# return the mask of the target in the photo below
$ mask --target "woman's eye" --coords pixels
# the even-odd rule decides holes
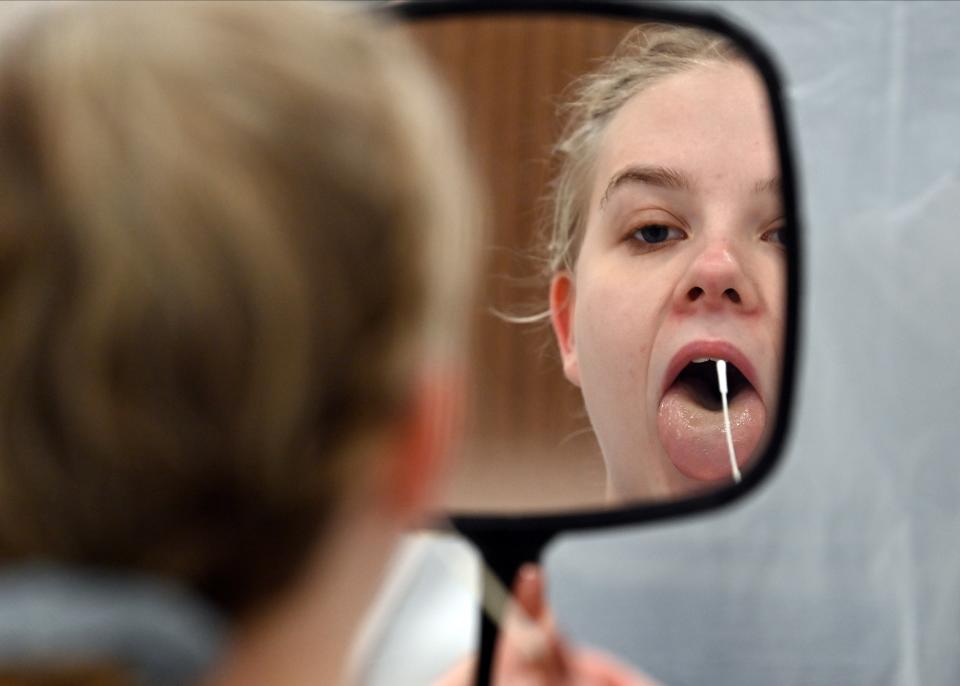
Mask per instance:
[[[685,234],[679,229],[662,224],[648,224],[635,230],[631,235],[632,238],[644,244],[651,245],[662,243],[669,240],[681,240],[685,238]]]
[[[785,239],[786,227],[777,227],[766,232],[761,236],[761,240],[777,244],[782,246],[785,245]]]

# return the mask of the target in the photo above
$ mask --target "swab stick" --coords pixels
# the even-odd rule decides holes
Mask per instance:
[[[731,466],[732,477],[735,483],[739,483],[741,479],[741,474],[737,464],[735,450],[732,438],[732,435],[728,404],[728,389],[726,369],[726,361],[721,359],[716,361],[717,369],[722,405],[725,437]]]

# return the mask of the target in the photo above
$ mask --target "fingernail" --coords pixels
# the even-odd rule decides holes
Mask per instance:
[[[517,585],[521,584],[525,586],[535,582],[538,574],[538,570],[537,566],[531,563],[526,563],[520,567],[517,573]]]

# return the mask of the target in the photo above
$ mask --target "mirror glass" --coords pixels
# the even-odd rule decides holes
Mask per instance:
[[[730,485],[758,463],[776,420],[783,355],[788,260],[775,128],[766,87],[757,70],[730,39],[703,29],[589,16],[501,14],[416,20],[405,27],[434,63],[458,102],[486,189],[487,246],[483,258],[484,280],[477,299],[466,449],[452,478],[447,511],[468,514],[548,513],[682,499]]]

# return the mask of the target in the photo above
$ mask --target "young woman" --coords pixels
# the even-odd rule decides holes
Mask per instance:
[[[398,534],[430,506],[458,414],[460,349],[474,250],[468,167],[435,83],[404,41],[319,3],[213,3],[54,3],[4,9],[0,47],[0,674],[5,684],[338,684],[350,637]]]
[[[555,186],[555,213],[547,253],[551,269],[550,314],[566,377],[580,388],[606,463],[609,500],[666,499],[692,493],[732,478],[714,360],[724,360],[729,368],[731,431],[739,469],[748,465],[762,443],[777,395],[783,333],[785,261],[777,152],[765,89],[757,73],[726,39],[698,29],[644,25],[630,34],[607,62],[581,80],[570,105],[567,133],[557,148],[563,165]]]

